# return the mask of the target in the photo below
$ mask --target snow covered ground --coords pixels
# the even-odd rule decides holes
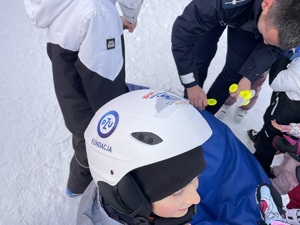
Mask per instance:
[[[0,0],[1,11],[0,18],[0,39],[1,43],[0,54],[0,137],[1,149],[0,168],[1,174],[0,191],[1,195],[0,206],[0,224],[11,225],[74,224],[79,198],[71,199],[64,195],[72,151],[71,144],[71,136],[64,123],[54,92],[50,61],[46,54],[46,31],[35,28],[26,17],[22,0]],[[173,1],[155,0],[145,2],[140,12],[138,26],[134,33],[125,32],[126,47],[127,82],[148,86],[152,88],[170,90],[181,95],[183,89],[178,78],[171,52],[170,34],[173,22],[190,0]],[[262,125],[262,115],[269,102],[271,90],[266,83],[256,104],[242,123],[237,124],[233,121],[234,107],[231,109],[232,113],[223,120],[233,131],[240,140],[253,152],[253,147],[247,136],[246,131],[251,128],[259,130]],[[221,69],[224,62],[226,47],[225,33],[219,43],[219,49],[211,65],[205,89],[209,86]],[[279,157],[276,162],[280,161]]]

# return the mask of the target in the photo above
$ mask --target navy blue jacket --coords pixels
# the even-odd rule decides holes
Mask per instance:
[[[195,67],[194,56],[194,50],[197,42],[203,38],[203,35],[217,26],[222,25],[244,30],[250,33],[248,35],[254,35],[257,39],[261,38],[261,44],[258,44],[249,57],[240,69],[239,74],[246,77],[252,82],[259,78],[259,76],[265,72],[276,59],[282,54],[282,50],[277,47],[264,44],[262,37],[257,28],[257,23],[262,10],[261,6],[262,0],[193,0],[185,9],[182,15],[177,18],[173,26],[172,35],[172,48],[173,54],[179,75],[185,75],[190,73],[194,73],[196,81],[183,86],[190,87],[198,84],[196,75],[197,71]]]

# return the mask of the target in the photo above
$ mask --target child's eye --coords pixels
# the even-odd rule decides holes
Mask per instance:
[[[183,192],[183,189],[182,189],[178,191],[173,194],[174,197],[178,197],[182,196]]]

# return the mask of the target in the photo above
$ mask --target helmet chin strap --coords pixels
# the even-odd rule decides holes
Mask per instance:
[[[185,225],[191,221],[194,214],[196,214],[197,210],[197,206],[196,205],[192,205],[189,209],[187,213],[183,217],[175,218],[163,218],[158,216],[154,214],[152,214],[150,218],[138,217],[134,218],[134,224],[137,225]]]

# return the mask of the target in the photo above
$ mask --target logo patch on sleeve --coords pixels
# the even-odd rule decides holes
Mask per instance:
[[[110,38],[112,39],[108,39],[106,40],[107,50],[114,49],[115,47],[115,38]]]

